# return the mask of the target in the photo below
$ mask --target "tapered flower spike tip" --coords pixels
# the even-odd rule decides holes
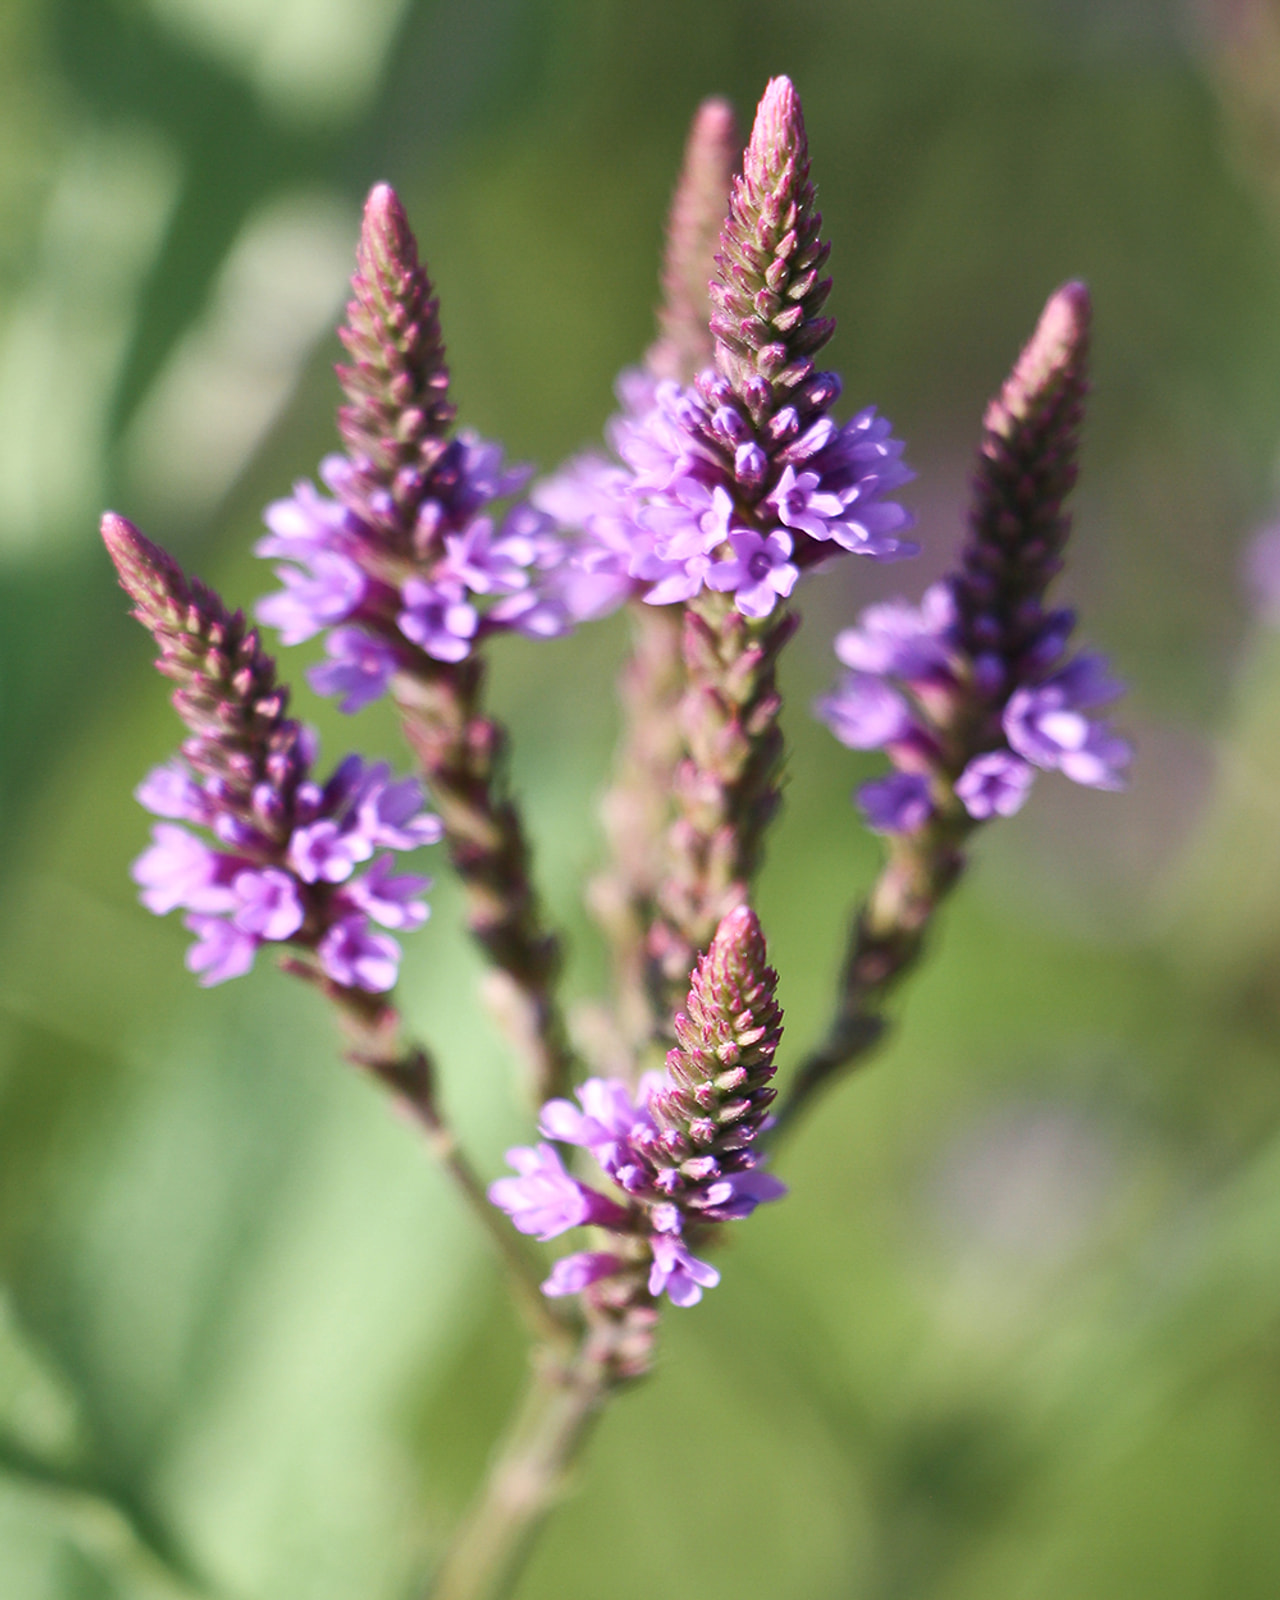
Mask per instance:
[[[667,1086],[651,1096],[650,1107],[661,1127],[674,1131],[733,1170],[734,1152],[741,1152],[758,1134],[776,1093],[771,1085],[775,1055],[782,1036],[782,1013],[775,996],[778,974],[768,965],[765,941],[757,916],[744,903],[725,915],[692,976],[685,1010],[674,1019],[677,1044],[666,1057]]]
[[[1057,290],[1046,304],[1032,338],[1025,347],[1000,393],[990,404],[983,422],[987,430],[1008,439],[1021,425],[1032,423],[1055,408],[1062,398],[1077,406],[1084,396],[1092,311],[1090,294],[1084,282],[1072,280]]]
[[[352,360],[336,369],[348,402],[338,411],[339,430],[352,458],[361,464],[351,488],[362,515],[394,542],[409,537],[423,479],[446,446],[446,436],[456,414],[448,395],[449,379],[437,300],[402,204],[390,184],[375,184],[366,201],[345,323],[338,333]]]
[[[657,316],[661,335],[646,354],[646,365],[655,376],[687,383],[713,359],[714,347],[709,325],[712,310],[709,289],[721,229],[728,207],[733,176],[741,156],[741,142],[734,109],[725,99],[709,98],[700,105],[693,120],[668,218],[666,246],[661,277],[664,299]]]
[[[814,372],[813,355],[830,339],[835,323],[818,315],[832,284],[820,274],[829,253],[809,176],[808,144],[799,98],[789,78],[772,79],[761,100],[743,161],[743,174],[734,184],[711,289],[717,364],[758,426],[785,404],[794,408],[803,423],[831,400],[830,385]]]
[[[705,976],[708,982],[725,993],[745,994],[758,986],[771,989],[777,978],[768,967],[765,940],[758,916],[748,904],[742,904],[732,910],[721,920],[705,959]]]
[[[121,585],[135,603],[137,617],[151,630],[162,621],[171,620],[190,598],[186,579],[177,564],[163,551],[149,540],[126,517],[108,511],[101,519],[101,535],[117,571]]]
[[[1056,291],[1047,302],[1036,327],[997,396],[988,404],[972,488],[968,538],[962,548],[960,566],[951,581],[958,639],[975,660],[996,653],[1018,682],[1023,654],[1032,648],[1044,621],[1041,611],[1049,584],[1058,572],[1071,527],[1066,501],[1076,479],[1087,386],[1091,305],[1086,285],[1072,280]]]
[[[744,162],[744,171],[758,181],[765,181],[780,174],[788,160],[794,159],[797,168],[807,170],[808,156],[807,140],[801,104],[793,84],[787,76],[780,75],[769,82],[759,104]]]

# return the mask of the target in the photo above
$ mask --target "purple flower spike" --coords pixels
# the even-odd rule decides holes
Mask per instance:
[[[417,781],[390,783],[388,770],[350,756],[323,785],[312,775],[318,747],[314,734],[286,716],[287,696],[252,630],[122,518],[107,516],[102,531],[124,586],[160,648],[159,668],[175,681],[174,703],[190,730],[181,761],[154,770],[139,788],[138,797],[151,811],[201,825],[213,835],[214,845],[172,822],[161,823],[132,870],[145,906],[161,915],[180,906],[193,913],[186,924],[197,936],[186,963],[208,985],[248,972],[260,942],[288,942],[312,953],[320,971],[339,986],[380,993],[393,986],[400,951],[394,940],[369,930],[368,917],[403,930],[421,925],[428,912],[418,898],[428,880],[390,877],[385,856],[362,878],[355,871],[380,846],[409,850],[440,837],[439,820],[424,812]]]
[[[348,402],[339,410],[339,426],[348,454],[325,459],[321,474],[337,499],[328,501],[306,482],[265,513],[271,536],[259,542],[258,553],[296,563],[276,569],[285,589],[260,603],[258,614],[292,645],[338,623],[351,622],[328,641],[329,661],[312,670],[311,680],[320,693],[342,695],[342,709],[352,713],[381,696],[396,671],[430,676],[435,663],[459,663],[469,655],[483,627],[486,633],[513,628],[535,637],[566,631],[570,614],[550,596],[561,554],[546,515],[520,505],[498,520],[490,511],[493,502],[522,488],[528,469],[504,467],[501,449],[466,431],[452,434],[454,415],[437,302],[401,204],[389,186],[377,185],[366,205],[346,323],[338,332],[352,359],[337,370]]]
[[[835,653],[852,672],[814,708],[842,741],[856,748],[885,747],[899,771],[858,791],[870,826],[885,833],[913,833],[932,815],[932,793],[949,821],[927,848],[941,852],[919,875],[949,886],[962,864],[955,846],[972,824],[1018,812],[1031,788],[1035,767],[1057,770],[1078,783],[1102,789],[1122,789],[1132,750],[1108,725],[1086,714],[1123,693],[1102,657],[1088,653],[1066,658],[1075,615],[1046,605],[1047,586],[1059,568],[1070,522],[1063,505],[1074,480],[1083,407],[1090,310],[1087,290],[1073,282],[1052,296],[1029,343],[987,413],[969,525],[957,572],[928,590],[919,609],[897,600],[867,608],[858,625],[838,635]],[[943,802],[949,788],[963,811]],[[894,452],[886,451],[886,470],[894,472]]]
[[[777,612],[801,573],[843,550],[887,561],[915,552],[898,536],[912,521],[903,508],[885,497],[912,477],[885,420],[869,407],[840,427],[828,413],[841,391],[837,376],[815,371],[814,358],[835,325],[818,314],[831,285],[821,274],[828,252],[808,175],[807,142],[798,98],[788,79],[771,82],[759,107],[740,177],[734,180],[710,288],[715,366],[665,376],[677,345],[668,339],[654,347],[663,364],[620,388],[624,407],[607,432],[628,472],[621,474],[602,461],[576,463],[537,492],[538,502],[568,529],[579,532],[566,561],[571,573],[627,573],[645,585],[641,596],[652,605],[693,604],[704,590],[733,593],[739,613],[759,622]],[[684,358],[695,345],[687,337],[678,344]]]
[[[627,1203],[622,1207],[569,1176],[552,1145],[513,1149],[507,1158],[520,1176],[498,1180],[488,1191],[493,1203],[509,1213],[518,1229],[547,1239],[589,1221],[618,1236],[619,1251],[578,1254],[560,1262],[542,1287],[549,1296],[582,1292],[596,1282],[642,1265],[637,1243],[648,1242],[648,1294],[667,1294],[675,1305],[691,1305],[720,1280],[714,1268],[692,1256],[683,1242],[685,1225],[739,1220],[786,1193],[785,1186],[759,1167],[753,1146],[773,1100],[774,1057],[781,1038],[781,1012],[775,998],[777,976],[769,966],[759,921],[746,905],[725,916],[693,976],[685,1010],[676,1020],[678,1044],[668,1055],[664,1073],[647,1073],[634,1092],[621,1080],[592,1078],[576,1090],[578,1105],[558,1097],[543,1105],[538,1128],[547,1138],[588,1150]]]
[[[918,773],[896,772],[883,778],[869,781],[858,788],[857,797],[869,828],[876,832],[888,834],[907,834],[922,828],[934,813],[928,778]]]

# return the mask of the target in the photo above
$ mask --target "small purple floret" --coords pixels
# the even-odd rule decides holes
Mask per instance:
[[[703,1289],[714,1287],[720,1282],[720,1274],[714,1267],[692,1256],[679,1238],[668,1234],[659,1234],[652,1239],[653,1262],[648,1283],[649,1293],[656,1296],[666,1291],[673,1304],[683,1308],[700,1302]]]
[[[243,975],[251,969],[258,945],[258,940],[221,917],[193,914],[184,919],[186,927],[197,936],[197,942],[188,948],[185,959],[187,969],[199,975],[199,983],[206,988]]]
[[[622,1218],[621,1208],[568,1174],[555,1148],[543,1141],[536,1148],[517,1147],[507,1151],[507,1160],[520,1176],[495,1180],[488,1191],[491,1202],[508,1213],[517,1229],[545,1241],[575,1227]]]
[[[324,972],[337,984],[376,993],[384,992],[395,986],[401,949],[391,936],[372,931],[364,914],[353,914],[342,919],[329,930],[317,946],[317,955]]]
[[[384,642],[355,627],[337,628],[328,635],[324,645],[329,660],[309,668],[307,675],[311,687],[319,694],[326,696],[342,696],[338,709],[351,715],[383,696],[397,665],[395,652]]]
[[[857,797],[869,828],[876,832],[894,834],[914,832],[925,825],[934,813],[929,780],[919,773],[895,772],[882,778],[868,781],[858,788]]]
[[[434,659],[446,662],[459,662],[469,654],[479,626],[478,613],[464,598],[465,592],[461,584],[453,580],[433,584],[411,577],[405,583],[402,591],[405,608],[397,618],[402,633]]]
[[[232,921],[238,930],[264,940],[287,940],[302,926],[304,915],[295,880],[291,874],[275,868],[240,872],[233,881],[232,888],[238,902]]]
[[[1123,691],[1123,685],[1110,675],[1104,656],[1083,654],[1033,688],[1020,688],[1011,696],[1004,714],[1004,730],[1013,749],[1037,767],[1060,770],[1069,778],[1085,786],[1114,790],[1125,787],[1125,770],[1133,754],[1127,742],[1115,735],[1108,724],[1091,721],[1083,712],[1116,699]]]
[[[548,1277],[541,1285],[542,1292],[549,1297],[559,1297],[580,1293],[592,1284],[616,1273],[623,1269],[625,1263],[617,1256],[608,1252],[580,1252],[561,1258],[555,1263]],[[504,1180],[511,1183],[519,1180]]]
[[[863,672],[848,672],[842,679],[835,690],[817,700],[814,705],[815,714],[826,723],[839,741],[850,748],[861,750],[882,748],[911,734],[914,724],[905,699],[880,676]]]
[[[1027,798],[1034,781],[1034,770],[1024,761],[1007,751],[995,751],[980,755],[969,762],[955,785],[955,792],[971,817],[978,821],[985,821],[996,815],[1008,817],[1019,811]]]

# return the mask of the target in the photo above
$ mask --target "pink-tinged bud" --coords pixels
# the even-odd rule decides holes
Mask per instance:
[[[287,715],[288,693],[277,681],[274,661],[262,650],[256,630],[247,629],[241,612],[230,612],[214,590],[185,574],[176,562],[121,515],[106,513],[100,531],[125,589],[135,603],[135,615],[153,636],[159,649],[158,669],[175,683],[173,704],[194,737],[182,747],[188,763],[199,775],[217,781],[229,812],[255,816],[253,794],[265,780],[291,793],[308,764],[302,729]]]
[[[1059,569],[1071,522],[1063,506],[1075,480],[1087,385],[1091,304],[1085,284],[1071,281],[1050,296],[1032,336],[984,417],[984,434],[973,479],[968,537],[961,553],[961,568],[952,580],[959,639],[972,657],[995,654],[1004,662],[1010,682],[1019,678],[1044,626],[1043,604],[1047,587]]]
[[[1059,428],[1077,426],[1080,418],[1075,414],[1084,396],[1092,309],[1088,287],[1081,281],[1070,281],[1057,290],[1047,302],[1031,339],[1024,348],[999,395],[989,405],[983,422],[987,431],[1009,440],[1021,426],[1033,426],[1056,420]],[[1058,417],[1065,401],[1068,418]]]
[[[743,175],[735,180],[711,289],[717,365],[749,407],[753,422],[760,426],[813,375],[812,355],[829,340],[835,323],[817,315],[830,289],[830,280],[819,276],[830,249],[820,236],[821,222],[810,181],[807,139],[799,99],[789,78],[772,79],[761,101],[743,161]]]
[[[687,383],[713,359],[714,345],[709,325],[712,309],[708,284],[715,269],[715,255],[729,203],[730,186],[740,158],[741,143],[733,110],[726,100],[715,98],[704,101],[694,117],[668,219],[666,248],[661,279],[665,300],[658,314],[660,337],[648,351],[645,364],[655,376]]]
[[[774,1072],[774,1059],[782,1034],[782,1014],[775,997],[777,974],[768,964],[764,937],[756,913],[744,903],[727,913],[693,973],[685,1012],[675,1018],[676,1046],[667,1056],[668,1087],[654,1095],[649,1105],[660,1127],[674,1129],[708,1154],[700,1159],[729,1158],[725,1171],[734,1169],[734,1157],[754,1139],[776,1094],[770,1085]]]
[[[184,574],[168,555],[150,541],[127,518],[108,511],[101,519],[101,535],[116,568],[121,585],[135,603],[135,616],[153,633],[162,626],[172,627],[180,621],[193,599]]]
[[[436,298],[402,204],[389,184],[377,184],[366,202],[346,323],[338,334],[353,360],[336,369],[349,403],[339,410],[339,429],[356,469],[343,481],[341,497],[391,544],[408,551],[425,483],[444,450],[455,413],[448,391],[449,378]]]

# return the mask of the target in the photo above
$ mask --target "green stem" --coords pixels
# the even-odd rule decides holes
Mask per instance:
[[[568,1360],[546,1351],[539,1353],[531,1386],[477,1498],[427,1590],[428,1600],[501,1600],[512,1593],[545,1520],[564,1495],[568,1478],[609,1398],[629,1376],[628,1344],[638,1337],[647,1349],[647,1333],[639,1332],[625,1320],[591,1325]]]
[[[348,1041],[347,1059],[379,1082],[419,1126],[431,1151],[503,1261],[515,1301],[532,1331],[557,1349],[568,1348],[578,1326],[550,1304],[540,1289],[544,1267],[502,1214],[489,1202],[485,1185],[470,1162],[439,1105],[433,1060],[423,1046],[402,1038],[400,1014],[385,995],[373,995],[332,983],[312,962],[290,956],[281,963],[285,969],[319,987],[333,1003]]]
[[[528,1094],[534,1106],[571,1091],[576,1063],[556,993],[563,960],[560,941],[550,929],[532,877],[532,850],[507,779],[508,739],[503,725],[483,713],[484,662],[474,656],[455,664],[426,663],[417,673],[403,673],[396,679],[396,698],[407,740],[415,753],[444,826],[446,848],[466,894],[468,928],[492,964],[485,996],[525,1065]]]

